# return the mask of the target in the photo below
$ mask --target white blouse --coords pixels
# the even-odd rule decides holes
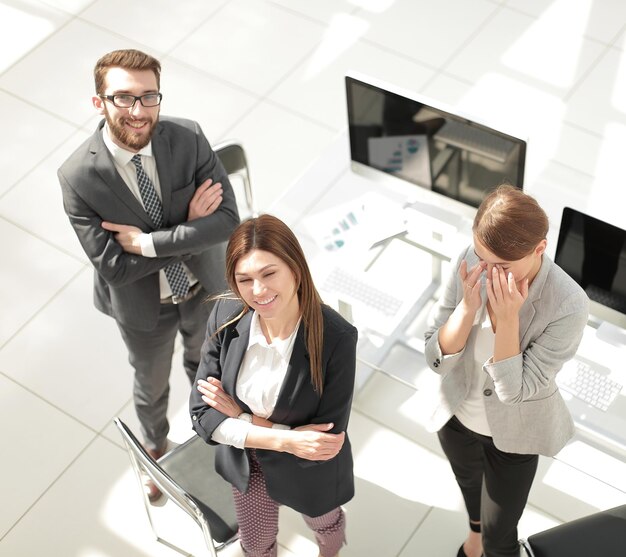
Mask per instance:
[[[487,375],[482,366],[493,358],[495,336],[485,303],[483,307],[483,315],[478,318],[477,328],[474,345],[474,363],[470,389],[467,397],[454,414],[464,426],[473,431],[482,435],[491,436],[491,431],[487,419],[483,396],[484,385]]]
[[[236,384],[236,393],[240,400],[246,403],[254,415],[267,419],[273,413],[280,390],[284,382],[300,322],[296,326],[292,333],[286,339],[275,339],[269,345],[261,329],[258,313],[253,312],[251,322],[248,346],[241,365]],[[213,431],[212,440],[222,444],[232,445],[238,448],[244,448],[247,435],[253,425],[248,422],[234,418],[227,418]],[[289,427],[276,424],[276,427],[289,429]]]

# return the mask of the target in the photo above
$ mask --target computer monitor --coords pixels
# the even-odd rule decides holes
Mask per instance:
[[[525,140],[489,126],[465,115],[447,109],[422,96],[356,73],[350,73],[345,77],[347,98],[351,159],[353,171],[375,179],[387,175],[419,187],[414,189],[427,193],[417,198],[428,205],[427,209],[439,210],[441,217],[445,219],[450,213],[471,218],[487,192],[504,182],[523,188],[526,148]]]
[[[554,261],[571,276],[585,290],[591,301],[590,311],[591,316],[626,329],[626,230],[600,220],[568,207],[563,209]]]

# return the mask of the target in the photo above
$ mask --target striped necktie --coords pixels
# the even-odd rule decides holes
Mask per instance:
[[[162,205],[152,182],[145,172],[142,164],[140,154],[135,154],[131,160],[135,166],[138,184],[142,200],[146,211],[150,217],[156,229],[162,228],[163,212]],[[181,263],[177,262],[169,265],[164,268],[165,274],[171,289],[174,296],[183,297],[187,295],[190,286],[187,275]]]

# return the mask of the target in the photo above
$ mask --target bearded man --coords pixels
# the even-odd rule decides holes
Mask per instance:
[[[133,399],[147,450],[157,459],[165,452],[169,427],[166,415],[169,393],[169,378],[176,335],[180,332],[182,338],[184,367],[190,381],[194,381],[211,304],[205,302],[206,296],[225,290],[224,243],[239,222],[235,197],[225,170],[197,123],[189,120],[159,116],[162,96],[160,89],[160,62],[153,57],[137,50],[116,50],[105,55],[96,63],[94,74],[96,95],[92,99],[95,110],[104,117],[91,137],[82,144],[58,170],[65,212],[95,270],[94,301],[96,308],[115,319],[127,348],[134,373]],[[150,501],[158,500],[160,493],[153,483],[145,481]]]

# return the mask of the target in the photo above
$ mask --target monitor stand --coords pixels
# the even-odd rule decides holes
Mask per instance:
[[[406,208],[412,211],[406,211],[409,216],[413,213],[413,218],[423,218],[424,215],[434,220],[433,232],[443,235],[452,233],[455,234],[463,234],[471,237],[473,218],[466,214],[432,204],[423,202],[418,200],[408,204]]]

